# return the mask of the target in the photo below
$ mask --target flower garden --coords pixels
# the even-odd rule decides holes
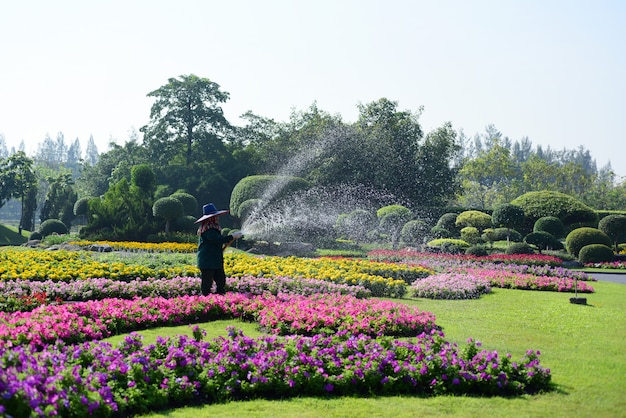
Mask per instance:
[[[0,249],[0,414],[16,417],[45,416],[125,416],[163,408],[248,399],[282,399],[302,396],[443,395],[517,396],[548,392],[553,388],[551,370],[540,363],[540,353],[529,346],[521,359],[485,349],[469,335],[466,345],[449,342],[434,313],[403,303],[408,298],[467,300],[484,297],[497,288],[528,291],[593,293],[592,279],[587,274],[564,269],[555,260],[540,256],[508,258],[444,257],[418,253],[372,252],[368,260],[327,257],[313,259],[252,256],[236,252],[226,253],[227,295],[199,296],[199,272],[193,265],[192,252],[155,246],[135,247],[160,259],[168,253],[189,253],[188,264],[147,266],[118,255],[115,263],[85,251],[51,251],[17,248]],[[219,319],[255,323],[263,335],[252,339],[233,326],[226,335],[208,341],[198,325]],[[158,339],[155,344],[144,344],[136,331],[175,324],[192,326],[192,335]],[[116,346],[101,340],[116,335],[126,335],[122,343]],[[127,250],[136,244],[129,243],[116,249]]]

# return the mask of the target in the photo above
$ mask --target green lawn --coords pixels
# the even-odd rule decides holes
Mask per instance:
[[[542,366],[551,368],[556,391],[546,394],[514,398],[452,397],[441,397],[316,398],[302,398],[279,401],[259,400],[184,408],[144,416],[149,417],[230,417],[235,416],[258,417],[404,417],[427,416],[484,417],[626,417],[626,305],[626,285],[600,282],[593,284],[597,293],[587,295],[588,305],[569,304],[570,294],[499,289],[479,300],[443,301],[408,299],[404,302],[435,313],[449,340],[462,344],[470,337],[482,342],[485,349],[511,353],[516,361],[528,349],[540,349]],[[258,335],[253,325],[231,320],[204,325],[209,336],[224,334],[226,325],[242,326],[244,332],[252,336]],[[145,331],[146,341],[152,341],[157,335],[191,333],[191,327],[186,326]]]
[[[13,226],[0,224],[0,245],[20,245],[26,242],[31,232],[23,230],[21,236],[18,232],[18,228]]]

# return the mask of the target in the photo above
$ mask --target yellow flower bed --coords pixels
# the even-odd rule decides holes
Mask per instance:
[[[181,253],[191,253],[197,250],[197,243],[179,243],[169,242],[157,243],[135,242],[98,241],[84,241],[73,241],[68,243],[71,244],[83,247],[93,244],[108,245],[117,251],[135,251],[158,252]]]
[[[405,293],[407,283],[404,279],[410,277],[426,277],[432,272],[420,266],[414,267],[362,260],[357,260],[345,258],[330,258],[326,257],[315,259],[292,257],[255,257],[240,253],[226,253],[225,258],[225,269],[227,275],[237,277],[248,275],[260,277],[283,276],[309,278],[331,281],[338,284],[361,285],[371,290],[374,296],[401,296]]]
[[[67,281],[79,279],[93,278],[128,279],[157,277],[198,276],[200,271],[194,266],[184,266],[155,269],[139,265],[129,265],[122,262],[100,262],[92,258],[90,253],[81,251],[68,251],[64,250],[50,251],[35,249],[7,249],[0,252],[0,279],[57,280]]]

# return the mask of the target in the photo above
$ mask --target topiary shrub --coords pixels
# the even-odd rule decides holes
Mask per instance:
[[[619,243],[623,242],[626,238],[626,215],[616,214],[611,214],[601,219],[598,224],[598,229],[604,232],[613,241],[615,252],[618,252]]]
[[[430,233],[433,238],[452,238],[453,234],[447,229],[437,225],[432,228],[431,227]]]
[[[537,231],[529,234],[524,237],[524,242],[537,248],[540,254],[543,250],[552,249],[559,249],[560,243],[553,235],[547,232],[543,231]]]
[[[492,218],[489,214],[476,210],[469,210],[463,212],[458,215],[455,222],[456,226],[461,228],[468,226],[472,226],[476,228],[480,231],[492,227]]]
[[[170,195],[169,197],[179,200],[183,206],[184,215],[188,215],[193,216],[197,215],[198,209],[198,203],[196,198],[192,195],[188,193],[179,191]]]
[[[42,240],[43,237],[41,233],[37,231],[34,231],[30,234],[29,239],[30,240]]]
[[[310,183],[301,178],[292,176],[258,175],[252,175],[242,179],[236,184],[231,193],[230,204],[230,214],[241,219],[240,209],[240,205],[247,200],[252,199],[263,199],[273,204],[299,191],[310,189]]]
[[[609,247],[605,245],[601,244],[590,244],[581,248],[578,256],[578,260],[582,263],[595,263],[608,262],[613,261],[614,257],[613,250]]]
[[[453,254],[459,254],[465,251],[466,248],[470,247],[469,243],[461,239],[445,238],[431,240],[427,243],[427,247],[436,251]]]
[[[153,216],[165,219],[166,222],[165,227],[165,232],[167,235],[170,231],[170,226],[172,222],[176,219],[184,215],[184,210],[183,205],[180,200],[173,198],[169,197],[165,197],[155,201],[152,208],[153,212]]]
[[[533,232],[546,232],[550,234],[557,239],[565,236],[565,228],[563,222],[558,218],[554,216],[545,216],[536,220],[533,227]]]
[[[456,213],[444,213],[438,220],[435,226],[447,230],[451,234],[450,237],[457,235],[460,231],[456,225],[456,221],[458,214]]]
[[[175,232],[192,233],[196,232],[198,228],[198,224],[195,224],[196,218],[190,215],[186,215],[175,219],[173,222],[173,229]]]
[[[475,245],[468,247],[465,251],[466,256],[467,255],[479,256],[487,256],[488,252],[486,248],[482,245]]]
[[[67,234],[68,230],[67,226],[61,221],[57,219],[48,219],[43,221],[40,226],[38,230],[41,234],[43,238],[49,235],[54,233],[63,234]]]
[[[505,251],[506,254],[534,254],[534,250],[531,246],[524,242],[514,242],[509,245]]]
[[[507,235],[510,242],[523,242],[523,236],[516,230],[504,228],[495,228],[494,233],[495,241],[507,241]]]
[[[84,197],[79,199],[74,203],[73,210],[74,215],[79,216],[83,216],[88,214],[89,208],[89,199],[91,199],[91,197]]]
[[[521,207],[511,204],[504,204],[497,207],[493,212],[491,216],[492,218],[492,222],[495,227],[507,229],[507,240],[511,241],[510,234],[523,226],[525,218],[524,212]]]
[[[603,232],[598,229],[589,227],[581,227],[583,228],[578,228],[570,232],[567,236],[565,241],[565,245],[568,252],[576,257],[578,257],[580,251],[584,246],[592,244],[602,244],[611,247],[612,245],[611,239]]]
[[[478,244],[481,240],[481,235],[478,229],[478,228],[471,226],[467,226],[461,229],[461,239],[471,244]]]
[[[597,215],[593,209],[574,198],[566,194],[558,192],[545,191],[528,192],[511,201],[511,204],[521,207],[524,211],[527,227],[522,230],[525,232],[531,232],[534,224],[540,217],[553,216],[559,218],[566,225],[584,221],[597,222]]]
[[[404,243],[408,245],[415,244],[421,244],[425,241],[424,239],[429,232],[428,226],[424,220],[411,220],[406,223],[402,228],[401,233],[401,239]]]

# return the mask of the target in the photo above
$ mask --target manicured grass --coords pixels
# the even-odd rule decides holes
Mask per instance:
[[[483,348],[511,354],[516,360],[528,349],[541,350],[541,365],[551,368],[556,391],[550,393],[516,398],[454,397],[439,396],[430,398],[410,397],[344,398],[302,398],[279,401],[259,400],[184,408],[145,415],[147,417],[196,417],[200,416],[223,417],[237,416],[256,417],[387,417],[444,416],[477,417],[491,416],[504,417],[626,417],[626,398],[623,393],[626,386],[626,285],[598,281],[594,286],[596,293],[586,295],[589,305],[577,305],[569,303],[570,294],[502,289],[495,289],[493,293],[476,300],[451,301],[418,299],[405,299],[404,302],[435,313],[448,339],[462,345],[471,337],[483,343]],[[222,321],[203,325],[210,338],[216,335],[226,335],[225,326],[232,325],[243,328],[245,333],[256,336],[254,326],[237,321]],[[146,331],[147,339],[162,335],[191,334],[191,326]]]
[[[0,224],[0,245],[20,245],[27,241],[30,232],[23,230],[21,236],[18,232],[18,228],[13,226],[6,225]]]

